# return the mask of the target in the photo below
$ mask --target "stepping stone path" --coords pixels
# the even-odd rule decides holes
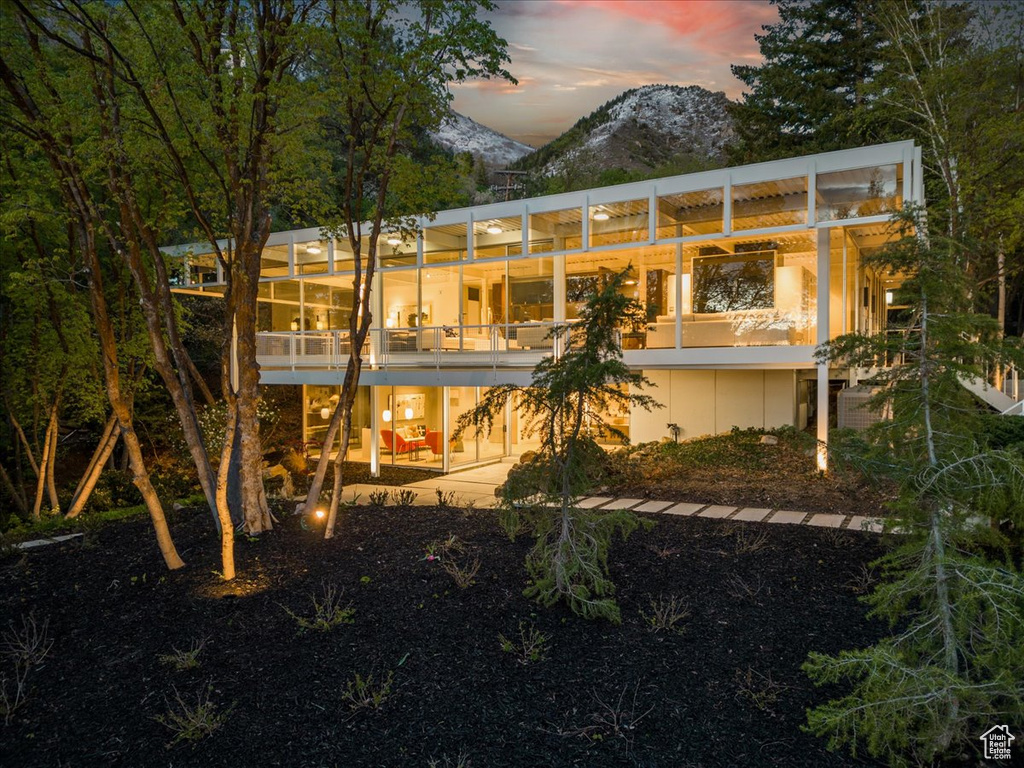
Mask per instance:
[[[745,522],[763,522],[790,525],[802,525],[847,530],[865,531],[879,533],[883,531],[883,519],[856,515],[816,513],[748,507],[737,507],[722,505],[707,505],[696,503],[676,503],[652,500],[643,503],[637,499],[613,499],[609,497],[586,497],[578,505],[585,509],[630,509],[636,512],[645,512]]]

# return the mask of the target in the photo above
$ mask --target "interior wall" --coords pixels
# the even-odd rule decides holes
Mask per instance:
[[[656,441],[672,435],[667,426],[673,422],[682,428],[681,439],[728,432],[734,427],[768,429],[797,423],[795,371],[645,370],[643,374],[657,386],[643,390],[665,407],[649,412],[634,408],[630,418],[630,436],[633,443]]]

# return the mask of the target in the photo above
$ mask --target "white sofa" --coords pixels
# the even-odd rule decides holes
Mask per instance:
[[[517,347],[533,349],[550,349],[553,345],[553,339],[550,335],[552,329],[550,325],[530,325],[522,324],[511,326],[510,331],[510,341],[514,340]]]
[[[441,329],[428,328],[420,331],[420,342],[422,351],[432,351],[436,348],[443,350],[456,351],[460,350],[460,339],[456,329],[456,335],[450,336]],[[465,351],[487,351],[491,350],[490,337],[467,335],[462,336],[461,349]]]

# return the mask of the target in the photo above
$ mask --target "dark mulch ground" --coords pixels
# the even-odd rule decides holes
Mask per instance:
[[[828,694],[812,687],[799,669],[809,650],[836,651],[871,643],[884,629],[866,620],[855,590],[864,564],[881,554],[879,538],[863,533],[660,517],[655,528],[614,547],[611,561],[624,619],[622,626],[580,620],[561,608],[543,609],[523,598],[525,540],[509,544],[490,513],[417,508],[355,509],[343,512],[337,539],[326,543],[291,517],[270,536],[238,543],[239,581],[230,587],[216,580],[216,545],[206,512],[179,513],[172,529],[188,568],[172,574],[162,571],[148,524],[141,520],[107,526],[80,544],[45,547],[0,568],[0,613],[15,619],[30,612],[48,620],[54,648],[31,682],[31,700],[0,733],[0,764],[14,766],[395,766],[454,765],[461,752],[472,766],[837,766],[855,764],[848,756],[827,753],[821,740],[801,732],[805,709]],[[231,709],[224,727],[202,742],[166,747],[171,733],[158,722],[175,690],[188,697],[209,686],[219,707]],[[302,635],[282,606],[302,614],[324,580],[343,588],[356,611],[354,624]],[[476,584],[461,591],[437,564],[423,560],[427,543],[456,534],[482,561]],[[354,673],[379,675],[394,671],[394,689],[379,711],[351,713],[342,696]],[[682,635],[649,632],[639,614],[659,594],[685,598],[692,612]],[[520,621],[550,636],[549,658],[524,666],[499,648],[498,633],[517,637]],[[179,673],[157,658],[206,637],[198,669]]]
[[[605,492],[623,497],[639,497],[713,504],[876,516],[889,514],[885,504],[894,498],[896,491],[847,467],[824,475],[817,470],[814,438],[787,428],[766,433],[758,430],[739,430],[719,435],[702,437],[678,443],[646,444],[615,453],[610,458],[611,473]],[[764,434],[772,435],[778,441],[772,445],[760,442]]]

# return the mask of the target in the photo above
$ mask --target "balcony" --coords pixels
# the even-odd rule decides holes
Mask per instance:
[[[495,325],[371,329],[362,353],[365,364],[372,369],[387,369],[391,367],[534,367],[545,355],[558,354],[570,343],[571,328],[569,324],[548,322]],[[257,359],[263,369],[341,369],[347,365],[351,349],[349,331],[263,332],[257,334]]]

